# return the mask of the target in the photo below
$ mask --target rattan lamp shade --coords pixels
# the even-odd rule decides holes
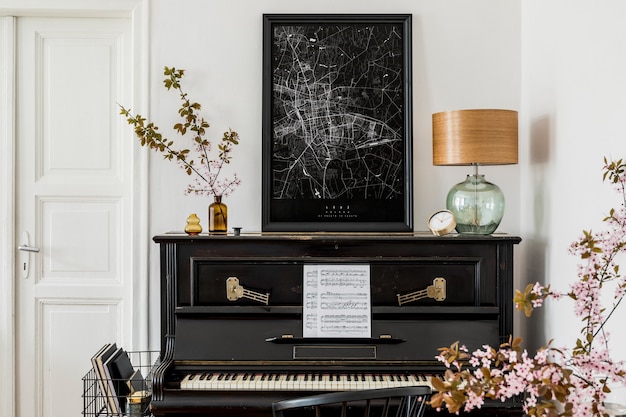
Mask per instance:
[[[495,165],[518,164],[518,112],[511,110],[485,109],[475,109],[473,110],[459,110],[436,113],[432,115],[433,142],[433,165]]]

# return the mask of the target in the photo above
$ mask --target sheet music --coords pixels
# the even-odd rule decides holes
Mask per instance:
[[[370,266],[363,264],[340,264],[314,265],[304,264],[303,269],[303,337],[354,337],[371,338],[371,305],[370,282]]]

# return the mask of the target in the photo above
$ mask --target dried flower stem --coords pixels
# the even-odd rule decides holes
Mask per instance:
[[[134,128],[136,136],[139,138],[141,146],[147,146],[153,150],[163,153],[164,159],[176,161],[185,171],[189,175],[196,174],[196,181],[193,185],[189,185],[186,190],[186,194],[207,195],[227,195],[241,182],[235,173],[232,179],[228,179],[222,182],[218,181],[223,165],[230,163],[232,147],[240,142],[237,132],[230,129],[224,133],[218,146],[219,153],[218,158],[213,160],[208,157],[211,150],[211,142],[203,137],[210,126],[206,120],[197,114],[201,109],[201,105],[188,99],[187,93],[183,91],[180,81],[186,70],[164,67],[164,85],[167,90],[174,88],[179,94],[182,104],[178,112],[183,121],[172,126],[181,136],[185,136],[188,132],[192,132],[194,149],[199,156],[198,160],[191,157],[189,149],[173,149],[174,143],[161,135],[158,127],[151,122],[146,123],[146,119],[140,115],[133,115],[130,110],[120,105],[121,113]]]

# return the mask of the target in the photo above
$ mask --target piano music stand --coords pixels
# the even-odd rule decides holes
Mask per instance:
[[[330,416],[351,417],[419,417],[423,414],[427,402],[431,394],[431,389],[427,386],[415,386],[411,387],[403,387],[327,393],[273,402],[272,409],[274,417],[302,416],[328,417]]]

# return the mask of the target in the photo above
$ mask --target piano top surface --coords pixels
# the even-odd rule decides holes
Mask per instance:
[[[204,232],[194,236],[189,235],[181,231],[173,231],[158,235],[153,238],[155,242],[160,243],[187,242],[213,240],[259,240],[318,241],[334,240],[343,241],[355,240],[364,241],[374,241],[378,240],[391,241],[419,241],[423,242],[454,241],[469,243],[510,242],[514,244],[521,242],[520,237],[503,233],[495,233],[491,235],[472,235],[453,233],[442,236],[435,236],[431,233],[423,231],[386,233],[378,232],[254,232],[242,232],[237,236],[232,232],[225,234],[211,234]]]

